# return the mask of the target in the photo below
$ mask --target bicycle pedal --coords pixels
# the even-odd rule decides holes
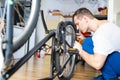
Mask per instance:
[[[52,78],[46,77],[48,78],[38,79],[39,80],[54,80]]]
[[[78,49],[73,48],[69,48],[68,51],[68,53],[73,54],[78,54],[79,53]]]

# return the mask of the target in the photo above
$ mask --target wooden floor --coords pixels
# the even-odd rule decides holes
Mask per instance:
[[[34,56],[26,63],[8,80],[37,80],[43,78],[48,77],[50,72],[50,55],[48,55],[43,59],[34,58],[36,57]],[[81,65],[81,63],[78,63],[75,68],[74,74],[71,80],[89,80],[93,79],[91,78],[100,74],[100,72],[95,70],[88,65],[87,64],[83,65],[85,66]],[[56,77],[55,80],[58,80]]]

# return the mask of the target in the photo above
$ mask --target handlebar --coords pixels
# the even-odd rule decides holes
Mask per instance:
[[[42,9],[40,12],[41,13],[41,17],[42,21],[45,31],[46,35],[47,33],[48,35],[49,31],[46,24],[44,16],[44,13]]]

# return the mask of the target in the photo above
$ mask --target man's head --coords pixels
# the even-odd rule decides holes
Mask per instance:
[[[86,8],[81,8],[79,9],[74,13],[73,18],[75,25],[76,23],[77,29],[78,29],[83,32],[84,32],[88,31],[90,25],[90,21],[94,19],[94,17],[92,13]]]

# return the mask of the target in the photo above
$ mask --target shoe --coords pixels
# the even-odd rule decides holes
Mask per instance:
[[[93,78],[92,80],[104,80],[102,75],[100,75],[98,76]]]

